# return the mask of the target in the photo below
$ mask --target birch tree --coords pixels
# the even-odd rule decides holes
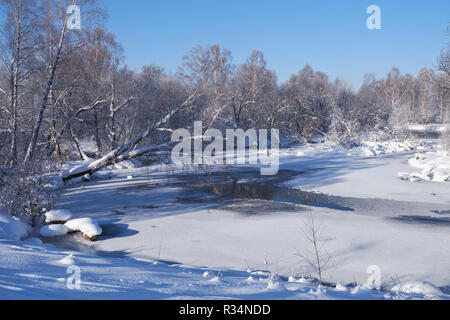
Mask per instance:
[[[71,30],[68,26],[68,20],[71,14],[66,10],[73,2],[58,0],[47,0],[43,2],[41,10],[47,14],[45,19],[49,49],[49,59],[44,61],[47,77],[45,81],[45,87],[42,94],[41,102],[39,106],[37,116],[35,120],[25,156],[24,163],[27,164],[34,156],[39,135],[45,112],[49,104],[49,100],[54,98],[54,83],[61,60],[65,58],[75,51],[81,48],[86,43],[77,37],[80,33],[75,30]],[[92,19],[99,18],[99,10],[97,9],[95,0],[83,0],[78,3],[82,9],[86,9],[83,13],[87,16],[82,21],[86,22],[86,19]],[[57,41],[52,41],[54,37]]]
[[[32,9],[36,2],[31,0],[3,0],[2,4],[5,8],[5,18],[3,28],[1,51],[2,75],[6,75],[2,82],[0,90],[0,94],[3,94],[8,102],[6,106],[1,106],[8,115],[10,119],[10,123],[7,130],[10,136],[10,166],[16,166],[18,159],[17,147],[19,114],[20,103],[26,91],[23,84],[34,72],[30,68],[30,62],[36,49],[33,37],[37,34],[34,31],[36,17]]]

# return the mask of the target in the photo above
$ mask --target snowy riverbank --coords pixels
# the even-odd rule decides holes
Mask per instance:
[[[224,298],[249,299],[349,299],[448,298],[450,279],[449,223],[450,187],[447,183],[430,181],[411,182],[400,178],[398,174],[412,170],[409,161],[417,150],[397,153],[384,152],[367,158],[365,151],[349,151],[323,144],[281,150],[280,179],[274,183],[282,188],[324,193],[341,197],[322,198],[329,205],[316,205],[312,203],[295,203],[297,194],[285,201],[278,199],[274,189],[255,189],[251,200],[248,192],[238,197],[221,196],[202,186],[233,175],[234,169],[210,168],[216,175],[206,174],[197,177],[184,169],[192,178],[184,180],[174,168],[163,166],[138,168],[126,166],[100,173],[94,179],[66,187],[61,195],[59,207],[71,210],[75,218],[92,217],[100,222],[105,233],[94,244],[67,236],[58,241],[29,240],[24,243],[6,239],[6,232],[0,232],[0,258],[2,271],[0,275],[0,296],[4,298],[144,298],[159,299],[192,298],[201,299]],[[314,278],[314,273],[298,256],[309,252],[311,243],[306,242],[302,231],[310,213],[322,224],[326,249],[334,264],[325,274],[324,280],[333,286],[318,292],[317,285],[306,279]],[[74,264],[81,269],[82,290],[69,290],[66,286],[68,264]],[[373,264],[380,268],[383,291],[367,290],[364,286],[370,275],[365,272]],[[245,177],[237,173],[235,183],[246,188],[253,184],[267,183],[252,175],[250,169]],[[12,221],[4,217],[0,226],[6,230]],[[389,291],[397,285],[403,290]],[[161,261],[178,261],[172,265]]]

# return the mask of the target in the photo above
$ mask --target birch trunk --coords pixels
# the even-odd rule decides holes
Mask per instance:
[[[22,43],[22,18],[21,14],[20,9],[17,9],[17,26],[14,49],[14,52],[11,65],[11,145],[10,149],[11,159],[11,166],[15,166],[17,163],[17,127],[18,89],[20,57],[20,51]]]
[[[61,31],[56,54],[52,65],[51,66],[50,74],[47,82],[46,89],[44,95],[35,124],[30,141],[25,158],[24,164],[27,164],[32,158],[34,154],[36,146],[39,133],[43,118],[48,101],[49,96],[53,83],[58,65],[61,55],[63,45],[67,29],[67,22],[68,16],[66,15]]]

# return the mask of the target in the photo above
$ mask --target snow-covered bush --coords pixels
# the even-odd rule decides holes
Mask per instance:
[[[327,136],[328,140],[347,149],[351,149],[360,145],[360,138],[357,132],[351,131],[344,122],[338,121],[333,121],[329,134]]]
[[[393,292],[407,294],[414,294],[427,296],[434,297],[440,297],[443,293],[439,288],[428,282],[422,281],[410,281],[403,284],[398,283],[390,290]]]
[[[339,109],[335,108],[332,118],[330,128],[328,133],[327,138],[334,143],[348,149],[356,147],[360,145],[360,133],[361,129],[359,121],[354,117],[350,116]]]
[[[33,224],[37,222],[36,219],[41,217],[46,211],[52,207],[54,198],[50,192],[45,188],[46,180],[45,172],[49,169],[43,164],[36,161],[27,166],[17,166],[16,168],[5,171],[0,183],[0,206],[10,214],[16,217],[25,217]]]

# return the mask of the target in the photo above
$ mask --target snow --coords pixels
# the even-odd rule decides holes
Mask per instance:
[[[412,181],[421,181],[419,180],[442,182],[449,182],[450,178],[450,153],[440,150],[436,152],[429,152],[422,154],[417,154],[413,157],[409,159],[409,163],[411,167],[421,170],[418,172],[409,173],[408,178]]]
[[[361,290],[353,294],[336,290],[318,289],[316,285],[311,283],[291,283],[274,274],[268,274],[264,272],[253,272],[250,282],[247,272],[239,271],[208,269],[177,264],[160,263],[155,265],[152,260],[132,258],[109,258],[81,252],[77,254],[48,244],[44,245],[35,238],[22,242],[0,238],[0,264],[2,268],[0,275],[0,299],[157,299],[244,299],[249,300],[276,299],[394,299],[399,295],[394,292],[368,291]],[[67,286],[74,270],[79,271],[80,287],[76,288]],[[425,292],[424,298],[449,298],[444,294],[429,290]],[[4,223],[5,228],[10,229],[15,222],[11,219]],[[402,292],[402,297],[409,296]],[[414,297],[418,296],[416,290]]]
[[[443,125],[438,124],[434,124],[424,125],[417,124],[413,125],[409,125],[408,128],[411,132],[426,133],[442,133],[447,132],[450,128],[450,124],[441,124]]]
[[[126,160],[128,161],[125,161],[118,163],[114,165],[114,169],[134,169],[138,167],[139,166],[139,162],[138,164],[134,163],[138,161]]]
[[[72,216],[72,214],[70,211],[66,210],[58,209],[60,210],[52,210],[45,213],[45,217],[46,223],[62,222],[63,223],[67,222]]]
[[[42,245],[43,243],[41,239],[37,238],[28,238],[23,241],[25,243],[23,244],[32,245]]]
[[[384,299],[386,294],[392,300],[398,294],[373,291],[361,291],[354,295],[347,292],[339,292],[332,290],[317,290],[317,286],[313,284],[291,283],[281,280],[276,285],[266,276],[253,276],[255,281],[247,282],[248,275],[246,272],[222,270],[220,278],[213,281],[203,278],[204,269],[178,265],[170,265],[163,263],[155,265],[151,261],[128,258],[107,258],[84,253],[79,253],[72,256],[69,252],[51,246],[33,245],[5,240],[0,240],[0,264],[2,268],[0,275],[0,299],[47,299],[175,299],[201,300],[222,299],[243,299],[247,300],[274,299]],[[76,270],[77,266],[80,271],[80,289],[70,289],[67,284],[70,275],[69,270]],[[210,269],[211,274],[219,271]],[[438,298],[447,298],[444,294]]]
[[[81,218],[79,219],[69,220],[65,225],[70,231],[75,232],[80,232],[87,236],[91,238],[93,238],[102,234],[102,229],[97,222],[97,221],[91,218]]]
[[[49,177],[49,180],[45,187],[50,190],[56,190],[61,189],[64,187],[64,183],[62,177],[58,175],[54,175],[56,176]]]
[[[201,190],[187,189],[170,175],[183,173],[193,176],[203,171],[190,168],[177,168],[158,165],[140,168],[133,166],[109,168],[98,173],[95,179],[65,186],[58,204],[75,214],[65,225],[72,231],[80,231],[90,236],[104,234],[94,244],[70,235],[59,239],[30,239],[25,242],[14,240],[1,230],[16,222],[0,215],[0,297],[11,299],[67,298],[72,299],[187,299],[411,299],[449,299],[450,236],[448,218],[450,202],[449,185],[435,179],[449,162],[432,144],[411,142],[367,143],[350,151],[325,143],[280,149],[280,175],[289,174],[289,179],[273,182],[269,180],[268,185],[342,197],[329,199],[353,210],[342,210],[337,207],[311,206],[274,200],[222,199]],[[311,249],[302,231],[310,212],[323,228],[322,233],[333,262],[332,268],[324,273],[324,280],[331,285],[318,288],[315,273],[297,256]],[[399,178],[399,174],[412,172],[410,159],[415,159],[415,152],[421,152],[417,169],[433,168],[433,178],[415,183]],[[370,276],[365,270],[372,265],[380,266],[382,290],[369,290],[364,284]],[[81,290],[67,290],[66,283],[68,266],[80,267],[82,283]],[[241,177],[238,183],[252,183],[254,177]],[[211,172],[224,170],[218,166],[209,168]],[[229,174],[236,169],[227,168]]]
[[[374,156],[378,155],[395,153],[402,152],[408,152],[413,151],[415,147],[414,147],[412,143],[408,141],[404,142],[398,142],[392,141],[380,142],[364,141],[360,149],[363,155],[368,156]]]
[[[16,240],[20,240],[27,236],[29,229],[26,225],[16,218],[11,217],[5,214],[0,213],[0,238]]]
[[[408,281],[408,282],[394,286],[391,290],[391,291],[396,292],[422,295],[427,296],[433,297],[438,296],[442,296],[443,294],[441,290],[432,284],[428,282],[422,281]]]
[[[206,266],[223,270],[266,269],[264,261],[267,255],[270,271],[286,276],[309,273],[296,254],[310,249],[304,240],[301,229],[308,215],[290,205],[253,200],[244,200],[225,205],[213,203],[215,199],[201,193],[198,203],[192,202],[197,197],[194,193],[168,183],[167,176],[172,169],[164,169],[158,166],[114,171],[112,180],[85,184],[83,190],[77,185],[66,189],[62,206],[76,209],[78,215],[95,217],[109,230],[108,224],[119,225],[113,235],[96,243],[97,250],[126,252],[132,256],[152,258],[161,256],[161,261],[176,261],[189,265]],[[369,265],[380,265],[384,280],[389,281],[394,274],[401,274],[404,281],[426,279],[440,286],[450,284],[450,276],[447,271],[450,264],[450,253],[444,249],[450,241],[445,218],[432,212],[445,212],[450,202],[448,186],[441,184],[412,184],[398,178],[397,173],[410,170],[408,160],[414,153],[400,153],[386,154],[367,158],[357,150],[346,150],[325,144],[281,150],[281,169],[305,172],[281,184],[289,187],[352,198],[350,202],[355,212],[344,212],[331,208],[309,207],[309,211],[324,225],[328,248],[338,265],[330,272],[340,283],[364,283],[368,277],[366,270]],[[239,213],[239,209],[249,211],[253,209],[257,213],[249,217]],[[180,203],[186,197],[191,203]],[[134,177],[133,181],[126,180],[129,175]],[[440,264],[433,263],[439,258]]]
[[[337,283],[336,286],[335,290],[338,291],[343,292],[347,291],[347,288],[343,285],[339,283]]]
[[[64,225],[58,224],[54,224],[56,225],[49,225],[45,226],[40,229],[40,235],[47,238],[64,236],[64,235],[68,234],[70,230]]]

